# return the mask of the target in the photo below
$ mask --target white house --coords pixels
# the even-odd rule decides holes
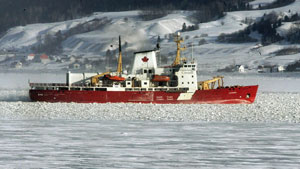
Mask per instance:
[[[26,59],[27,61],[31,61],[35,58],[35,54],[30,54],[28,55],[27,55]]]
[[[284,72],[285,70],[284,66],[276,66],[278,65],[271,67],[271,72]]]
[[[92,65],[87,63],[85,65],[85,69],[87,70],[91,70],[92,69]]]
[[[240,73],[244,73],[245,71],[245,66],[244,65],[240,65],[238,69],[238,70]]]
[[[80,63],[76,62],[69,65],[70,70],[71,69],[80,69],[81,67]]]
[[[285,71],[285,67],[284,66],[270,65],[262,65],[258,67],[258,73],[268,73],[281,72]]]
[[[283,66],[278,66],[278,72],[284,72],[285,71],[285,67]]]
[[[45,64],[49,62],[50,62],[49,56],[45,54],[42,54],[40,57],[41,62]]]

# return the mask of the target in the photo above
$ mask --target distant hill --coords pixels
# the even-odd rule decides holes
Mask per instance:
[[[23,69],[50,69],[55,70],[62,69],[66,70],[74,63],[89,67],[96,66],[96,71],[110,67],[114,67],[117,55],[117,36],[122,35],[124,61],[124,67],[131,65],[132,57],[134,51],[154,49],[159,35],[161,50],[159,64],[168,65],[173,61],[176,49],[173,39],[174,33],[180,32],[187,49],[182,53],[186,57],[194,57],[198,62],[200,71],[217,71],[229,67],[235,67],[241,65],[253,72],[259,67],[287,66],[300,61],[300,44],[299,40],[300,24],[300,0],[292,1],[277,8],[265,9],[259,9],[259,6],[267,8],[276,4],[281,0],[256,0],[251,2],[237,11],[237,8],[232,8],[222,16],[212,17],[210,21],[196,22],[192,18],[201,16],[201,10],[190,11],[184,10],[172,10],[162,15],[154,13],[160,10],[149,9],[118,12],[97,12],[87,16],[60,22],[30,24],[12,27],[3,33],[0,39],[0,67],[4,69],[12,63],[23,62]],[[44,53],[50,56],[50,61],[44,64],[36,63],[25,58],[32,53],[38,56]],[[140,16],[148,12],[154,17],[146,19]],[[216,1],[210,5],[221,3]],[[206,10],[207,15],[213,16]]]
[[[23,26],[34,23],[44,23],[64,21],[78,18],[92,14],[94,12],[107,12],[118,11],[141,10],[147,10],[149,9],[157,11],[174,10],[195,10],[208,11],[204,17],[209,19],[217,16],[221,13],[244,8],[249,1],[250,0],[61,0],[57,1],[49,0],[0,0],[0,36],[8,29],[15,26]]]

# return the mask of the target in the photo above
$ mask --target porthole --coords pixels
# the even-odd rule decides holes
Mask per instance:
[[[249,99],[251,95],[248,93],[246,96],[247,99]]]

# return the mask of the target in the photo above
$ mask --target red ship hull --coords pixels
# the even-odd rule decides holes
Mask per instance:
[[[66,102],[89,103],[143,103],[166,104],[250,104],[254,102],[258,88],[258,86],[245,86],[243,87],[235,87],[218,89],[208,90],[197,90],[190,98],[186,99],[180,99],[181,92],[152,91],[86,91],[64,90],[40,90],[32,89],[28,92],[32,101],[53,102]]]

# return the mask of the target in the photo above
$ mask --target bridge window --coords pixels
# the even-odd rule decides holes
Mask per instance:
[[[97,91],[107,91],[107,88],[96,88]]]
[[[152,70],[149,70],[149,74],[152,73]]]
[[[144,70],[144,73],[147,73],[147,70]]]
[[[81,90],[88,91],[93,91],[95,89],[91,88],[84,88]],[[95,90],[99,90],[99,88],[98,88]]]

